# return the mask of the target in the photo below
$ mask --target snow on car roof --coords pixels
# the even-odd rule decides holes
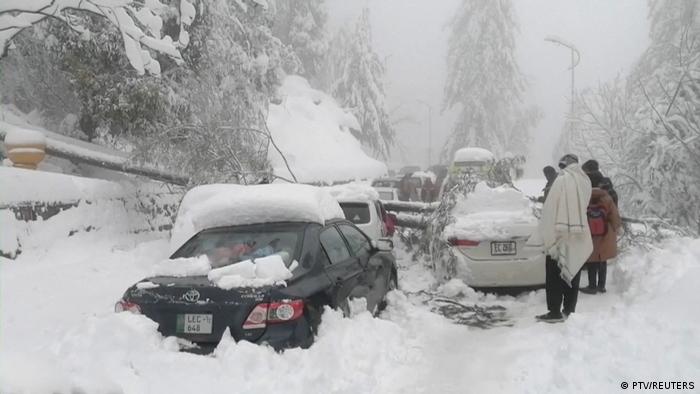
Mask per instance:
[[[376,189],[367,183],[354,182],[331,186],[325,188],[338,202],[365,202],[379,200],[379,195]]]
[[[508,186],[503,186],[491,188],[482,181],[476,187],[473,193],[460,197],[452,211],[455,221],[445,228],[444,236],[446,240],[452,237],[477,241],[486,240],[506,240],[514,237],[529,236],[539,223],[533,212],[532,203],[523,193]]]
[[[213,184],[195,187],[186,194],[181,203],[172,233],[171,248],[174,251],[197,233],[205,229],[218,227],[276,222],[307,222],[323,224],[325,221],[336,218],[344,218],[343,212],[335,199],[323,188],[308,185],[292,184],[273,184],[248,186],[229,184]]]
[[[454,162],[482,161],[489,161],[494,160],[494,156],[492,152],[482,148],[472,147],[465,147],[467,148],[462,148],[456,151],[454,157]]]

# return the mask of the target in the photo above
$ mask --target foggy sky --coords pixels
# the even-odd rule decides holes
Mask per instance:
[[[534,132],[528,160],[528,174],[537,176],[541,167],[549,163],[569,107],[570,87],[570,53],[565,49],[543,40],[546,35],[557,35],[576,45],[581,53],[581,62],[576,69],[576,88],[593,87],[618,75],[624,75],[631,68],[648,44],[647,2],[640,0],[513,0],[520,33],[516,39],[519,63],[530,84],[524,103],[538,105],[544,117]],[[386,86],[388,107],[394,110],[391,115],[396,118],[409,115],[414,121],[398,124],[399,147],[394,150],[389,167],[397,168],[405,164],[427,165],[428,156],[428,108],[417,100],[428,102],[432,108],[432,163],[437,164],[439,151],[453,123],[454,113],[441,113],[446,71],[446,56],[449,21],[461,0],[367,0],[363,1],[327,0],[329,8],[329,29],[333,31],[346,22],[353,22],[365,4],[370,7],[375,49],[387,64]]]

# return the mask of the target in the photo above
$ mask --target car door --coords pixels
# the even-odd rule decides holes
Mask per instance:
[[[327,258],[325,271],[332,283],[331,287],[328,291],[333,307],[342,307],[348,299],[357,297],[357,288],[362,278],[364,271],[360,264],[359,259],[351,254],[345,241],[335,226],[331,225],[321,231],[319,238],[323,252]]]
[[[365,272],[361,277],[361,280],[357,287],[357,293],[366,298],[368,308],[371,312],[381,302],[386,292],[390,271],[386,270],[384,262],[382,258],[376,254],[367,236],[354,226],[350,224],[341,223],[338,227],[346,240],[350,249],[350,253],[358,259]]]

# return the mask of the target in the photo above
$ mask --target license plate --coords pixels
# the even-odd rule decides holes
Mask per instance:
[[[491,242],[491,256],[503,256],[516,255],[517,251],[516,250],[516,241],[508,241],[504,242]]]
[[[210,314],[177,314],[177,325],[176,329],[177,333],[196,334],[211,334],[212,330],[213,316]]]

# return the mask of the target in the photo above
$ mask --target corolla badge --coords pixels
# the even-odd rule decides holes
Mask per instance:
[[[195,303],[199,301],[200,297],[200,293],[196,290],[192,289],[182,295],[182,299],[187,302]]]

